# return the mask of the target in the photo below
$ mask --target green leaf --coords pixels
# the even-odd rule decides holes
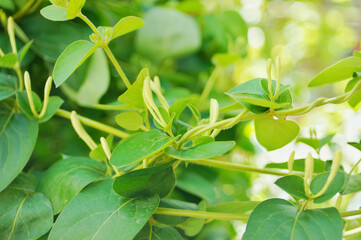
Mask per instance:
[[[166,240],[183,240],[182,236],[179,234],[177,230],[170,226],[159,226],[152,224],[152,226],[150,226],[148,222],[143,228],[135,237],[133,240]]]
[[[145,107],[143,97],[142,90],[143,92],[143,85],[145,78],[149,76],[149,71],[146,67],[140,71],[136,80],[131,86],[131,87],[126,90],[118,99],[118,101],[123,103],[128,104],[137,108],[142,109]]]
[[[68,19],[72,19],[78,16],[78,12],[79,14],[82,8],[85,3],[85,0],[69,0],[69,5],[68,3],[66,15]]]
[[[219,65],[225,67],[233,64],[240,60],[240,56],[235,54],[225,53],[218,53],[213,56],[212,61],[215,65]]]
[[[145,26],[138,31],[136,35],[136,50],[142,55],[154,60],[159,61],[169,57],[180,57],[188,55],[198,50],[201,45],[201,35],[199,27],[196,21],[191,17],[174,9],[169,8],[153,7],[146,14],[144,18]]]
[[[288,201],[281,199],[269,199],[258,205],[251,215],[244,234],[242,240],[259,239],[271,239],[284,240],[295,239],[311,240],[315,239],[320,240],[337,240],[342,239],[343,224],[340,214],[336,208],[332,208],[316,209],[300,211],[290,203]]]
[[[203,144],[197,145],[193,147],[189,148],[185,150],[178,150],[172,147],[168,147],[165,151],[166,153],[174,158],[178,159],[189,160],[202,159],[209,158],[221,155],[227,152],[234,147],[235,143],[234,141],[212,141],[214,142],[210,142]]]
[[[6,68],[13,68],[15,65],[17,61],[17,55],[14,53],[9,53],[1,57],[0,58],[0,69],[1,67]]]
[[[197,218],[191,218],[186,221],[186,222],[182,224],[182,226],[186,235],[192,237],[192,236],[196,236],[202,229],[205,223],[205,219]],[[206,206],[207,208],[206,201],[202,200],[198,205],[198,211],[206,211]]]
[[[356,112],[359,109],[361,100],[361,90],[359,90],[349,99],[348,103]],[[345,92],[348,92],[352,90],[358,81],[360,81],[359,77],[354,79],[350,80],[347,85],[345,89]]]
[[[56,112],[64,102],[60,97],[56,96],[52,96],[48,98],[50,99],[49,100],[48,105],[45,113],[43,117],[39,119],[39,123],[43,123],[47,121],[54,116]]]
[[[256,78],[258,79],[253,79],[239,85],[225,93],[241,104],[250,111],[257,114],[266,112],[270,108],[279,109],[277,110],[292,108],[292,99],[290,91],[287,89],[280,93],[276,101],[272,103],[268,95],[268,80],[266,79]],[[277,82],[274,80],[272,81],[273,89],[273,95],[275,90]],[[284,85],[280,84],[280,89],[285,87]]]
[[[92,184],[82,191],[71,201],[58,217],[53,228],[50,233],[49,240],[68,239],[88,239],[101,240],[106,239],[113,240],[117,239],[121,236],[122,239],[133,239],[146,223],[158,206],[159,202],[159,196],[154,196],[150,198],[130,199],[123,198],[114,192],[112,188],[113,180],[111,179]]]
[[[329,84],[341,81],[353,79],[353,73],[356,72],[361,71],[361,59],[360,57],[352,56],[353,57],[349,57],[337,62],[329,67],[325,69],[312,79],[308,85],[310,87],[318,86],[326,84]]]
[[[0,193],[0,233],[1,239],[36,239],[47,233],[51,229],[53,221],[53,213],[50,201],[41,193],[33,192],[36,182],[36,178],[30,175],[22,174],[13,181],[10,186]]]
[[[314,200],[315,203],[321,203],[331,198],[338,192],[343,188],[345,181],[345,174],[342,172],[338,172],[335,177],[331,183],[331,184],[325,193],[319,197],[315,199]],[[318,175],[314,177],[310,185],[310,189],[313,194],[317,194],[323,187],[325,184],[330,173],[329,172],[325,172],[325,173],[318,174]]]
[[[33,44],[33,40],[30,41],[19,50],[18,55],[19,62],[21,63],[25,56],[28,51],[32,45]]]
[[[57,87],[61,85],[83,62],[95,51],[97,47],[92,43],[88,41],[82,40],[74,42],[67,47],[62,53],[57,60],[54,67],[53,74],[55,84]]]
[[[143,119],[141,115],[139,113],[135,112],[124,112],[117,115],[116,114],[115,120],[117,124],[121,127],[126,129],[129,130],[135,131],[139,129],[143,126]]]
[[[136,30],[142,27],[143,27],[144,23],[142,19],[138,17],[132,16],[128,16],[119,20],[117,24],[114,26],[112,35],[111,40],[113,40],[113,39],[123,35]]]
[[[239,214],[243,214],[252,210],[258,206],[259,202],[251,201],[237,201],[235,202],[229,202],[221,203],[209,206],[208,208],[207,206],[207,212],[219,212],[228,213]]]
[[[171,162],[153,167],[146,168],[129,172],[122,175],[116,178],[114,182],[113,187],[114,191],[118,193],[120,196],[128,198],[135,198],[150,197],[156,194],[161,198],[165,197],[174,189],[176,181],[176,177],[172,165],[175,161],[171,161]]]
[[[31,120],[22,114],[15,114],[7,112],[2,109],[0,111],[0,160],[0,191],[6,188],[16,177],[20,173],[27,163],[34,148],[38,133],[38,125],[36,120]]]
[[[138,133],[127,138],[121,141],[117,147],[114,150],[110,159],[110,162],[114,165],[118,167],[122,167],[138,162],[151,156],[163,150],[171,144],[174,140],[164,133],[158,130],[153,130],[146,132]]]
[[[81,106],[90,107],[96,105],[108,89],[110,81],[110,75],[108,63],[105,54],[101,49],[97,49],[94,53],[69,79],[66,83],[62,85],[62,89],[65,94],[71,99],[77,102]]]
[[[85,187],[92,182],[105,178],[106,167],[103,163],[84,157],[68,157],[68,158],[60,160],[55,163],[47,170],[38,186],[37,191],[44,193],[50,200],[53,206],[54,214],[57,214],[62,211],[65,206]]]
[[[65,7],[63,8],[67,7],[68,1],[70,0],[49,0],[53,5],[63,7]]]
[[[299,127],[297,123],[289,120],[279,119],[274,119],[270,117],[258,119],[254,120],[255,131],[258,142],[263,146],[269,151],[275,150],[280,148],[286,145],[291,142],[295,138],[296,138],[299,132]]]
[[[343,195],[345,195],[355,193],[361,191],[361,172],[360,174],[354,175],[349,176],[349,178],[347,182],[347,184],[345,188],[341,193]]]
[[[101,144],[97,144],[99,145],[94,149],[90,151],[89,156],[91,158],[95,160],[102,161],[106,161],[107,159],[107,157],[105,153]],[[110,135],[106,137],[106,140],[110,149],[111,151],[112,149],[114,137],[113,135]]]
[[[17,94],[17,101],[19,106],[23,113],[29,116],[27,117],[32,119],[34,116],[30,108],[27,92],[25,90],[23,91],[19,91],[15,94]],[[37,112],[41,111],[42,105],[42,103],[39,96],[34,92],[32,92],[33,101],[35,108],[35,109]]]
[[[65,21],[69,20],[67,17],[67,9],[63,7],[61,7],[54,5],[49,5],[51,6],[44,7],[44,8],[40,10],[41,15],[47,19],[51,20],[52,21]]]
[[[160,201],[159,207],[169,208],[176,209],[193,210],[195,211],[199,208],[196,204],[178,200],[170,199],[164,199]],[[188,217],[178,216],[171,216],[157,214],[153,216],[155,220],[159,222],[160,223],[168,225],[173,225],[173,226],[181,224],[187,221]]]
[[[292,196],[296,198],[308,199],[307,198],[304,188],[304,180],[302,177],[294,175],[290,175],[281,178],[276,181],[275,184],[288,193]]]
[[[14,77],[13,76],[2,73],[0,73],[0,101],[14,95],[16,90],[17,79]]]
[[[175,102],[170,106],[169,110],[169,114],[172,115],[174,112],[175,116],[175,119],[179,119],[179,118],[181,114],[185,109],[189,103],[195,102],[196,99],[194,98],[184,98]]]
[[[3,9],[14,10],[15,6],[12,0],[1,0],[0,3],[0,7],[5,8]]]
[[[330,134],[320,139],[314,138],[299,138],[298,137],[297,142],[301,142],[311,147],[317,151],[321,151],[320,150],[323,146],[327,144],[331,141],[335,134]]]
[[[355,142],[349,142],[346,144],[348,144],[361,151],[361,139],[359,143]]]
[[[225,240],[236,239],[237,234],[233,224],[229,221],[212,221],[212,222],[205,225],[203,229],[200,233],[201,234],[197,235],[196,240]]]
[[[325,162],[319,159],[314,158],[314,173],[319,173],[324,172],[325,166]],[[296,159],[298,160],[294,160],[293,166],[293,170],[295,171],[304,172],[305,170],[305,159]],[[286,169],[288,169],[288,160],[287,162],[277,163],[270,163],[265,166],[267,168]]]

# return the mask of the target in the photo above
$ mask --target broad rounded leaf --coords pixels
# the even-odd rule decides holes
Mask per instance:
[[[331,183],[331,184],[325,193],[319,197],[315,199],[314,200],[315,203],[321,203],[331,198],[338,192],[343,188],[345,180],[345,173],[341,172],[338,172],[335,177]],[[318,175],[313,178],[311,183],[310,185],[310,189],[313,194],[317,194],[323,187],[326,182],[328,177],[330,173],[329,172],[325,172]]]
[[[17,91],[17,102],[20,108],[25,115],[29,118],[34,118],[34,116],[31,110],[29,103],[27,92],[25,90],[23,91]],[[34,92],[32,92],[33,101],[35,109],[38,112],[40,112],[42,108],[42,103],[40,97]]]
[[[14,95],[16,90],[16,78],[10,75],[4,74],[5,73],[0,73],[0,100],[1,100],[5,99]]]
[[[57,239],[67,240],[78,239],[76,240],[88,239],[101,240],[105,239],[110,240],[116,240],[120,238],[126,240],[132,240],[147,222],[158,206],[159,202],[159,196],[154,196],[150,198],[130,199],[124,198],[115,193],[112,188],[113,180],[110,179],[90,185],[75,197],[62,212],[57,219],[54,226],[49,235],[49,240],[59,240]]]
[[[115,117],[115,119],[116,123],[121,127],[126,128],[124,129],[135,131],[141,128],[143,124],[143,119],[141,115],[139,113],[135,112],[123,112],[119,114]]]
[[[288,193],[293,197],[307,199],[307,197],[304,190],[304,180],[302,177],[294,175],[290,175],[281,178],[276,181],[275,184]]]
[[[0,159],[0,191],[6,188],[16,177],[20,173],[27,163],[34,148],[38,133],[38,125],[35,119],[31,120],[22,114],[14,114],[0,110]]]
[[[345,188],[341,193],[343,195],[351,194],[357,192],[361,191],[361,172],[360,174],[354,175],[349,176],[349,178],[347,182],[347,184]]]
[[[182,224],[182,228],[183,228],[186,235],[192,237],[197,235],[202,229],[205,223],[205,219],[199,218],[191,218],[186,221],[186,222]],[[198,205],[198,211],[206,211],[206,207],[207,207],[206,201],[202,200]]]
[[[140,161],[153,155],[161,151],[170,145],[174,140],[164,133],[158,130],[151,130],[151,131],[139,133],[131,136],[121,141],[117,147],[114,150],[111,156],[110,161],[114,166],[121,167],[126,166]]]
[[[183,240],[182,236],[179,234],[177,230],[170,226],[159,226],[152,224],[151,226],[148,222],[142,229],[135,237],[133,240],[179,240]]]
[[[343,224],[340,214],[336,208],[313,209],[299,212],[299,210],[286,200],[280,199],[269,199],[258,205],[251,215],[247,225],[245,234],[243,236],[242,240],[268,239],[287,240],[293,239],[294,240],[338,240],[342,239]]]
[[[40,10],[41,15],[46,18],[52,21],[65,21],[69,20],[67,17],[67,10],[66,8],[53,5],[49,5],[51,6],[44,7],[44,8]]]
[[[1,239],[36,239],[47,233],[50,230],[53,223],[53,213],[50,201],[41,193],[33,192],[34,184],[31,184],[32,178],[24,174],[25,175],[19,175],[10,186],[0,193],[0,233]]]
[[[116,178],[114,182],[113,187],[114,191],[118,193],[121,197],[131,198],[150,197],[156,194],[161,198],[165,197],[174,189],[176,181],[176,177],[172,165],[175,161],[171,161],[171,162],[153,167],[146,168],[129,172],[122,175]]]
[[[53,206],[54,214],[58,214],[85,186],[92,182],[105,178],[106,167],[103,163],[84,157],[68,157],[68,158],[60,160],[54,164],[46,171],[44,176],[38,186],[37,191],[44,193],[50,200]]]
[[[295,138],[296,138],[299,132],[299,127],[297,123],[289,120],[279,119],[274,119],[270,117],[263,118],[254,120],[255,131],[258,142],[263,146],[269,151],[275,150],[280,148],[286,145],[291,142]]]
[[[96,46],[92,43],[88,41],[82,40],[74,42],[67,47],[62,53],[57,60],[54,67],[53,74],[54,82],[57,87],[61,85],[84,61],[96,50]]]
[[[128,33],[140,28],[143,27],[144,23],[142,19],[138,17],[132,16],[128,16],[119,20],[117,24],[114,26],[112,35],[111,39],[113,39]]]
[[[178,150],[172,147],[169,147],[165,150],[167,154],[173,157],[174,158],[186,160],[191,160],[209,158],[221,155],[227,152],[234,147],[235,143],[234,141],[214,141],[212,142],[211,142],[194,146],[185,150]]]
[[[349,80],[353,78],[353,73],[361,71],[361,58],[356,56],[351,56],[353,57],[349,57],[337,62],[333,65],[325,69],[312,79],[308,85],[310,87],[318,86],[326,84],[329,84],[345,80]]]
[[[64,102],[60,97],[56,96],[50,96],[49,99],[48,105],[45,113],[43,117],[39,119],[39,123],[42,123],[47,121],[54,116],[56,112]]]
[[[359,109],[361,101],[361,90],[359,90],[349,99],[348,103],[356,112]],[[355,78],[348,82],[348,83],[345,89],[345,92],[348,92],[352,90],[358,81],[360,81],[360,79],[359,78]]]
[[[191,17],[181,12],[174,9],[155,7],[147,12],[144,18],[145,25],[137,32],[136,39],[136,48],[138,52],[147,57],[157,60],[161,60],[170,57],[179,57],[187,55],[198,50],[201,44],[201,36],[199,27],[196,21]]]

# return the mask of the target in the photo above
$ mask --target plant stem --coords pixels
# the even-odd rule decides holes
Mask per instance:
[[[129,134],[127,133],[99,122],[93,120],[79,115],[78,117],[81,122],[86,125],[94,128],[99,130],[116,136],[121,138],[125,138],[129,136]],[[70,119],[71,113],[67,111],[62,109],[58,109],[56,112],[57,115],[64,118]]]
[[[208,212],[178,209],[164,208],[159,207],[155,212],[155,214],[165,215],[178,216],[191,217],[208,219],[227,220],[248,220],[249,216],[250,215],[244,215],[228,213]]]
[[[125,84],[128,89],[131,85],[129,81],[119,64],[108,46],[106,41],[105,40],[101,35],[98,30],[95,26],[86,16],[81,13],[77,16],[80,18],[89,26],[98,37],[102,39],[103,43],[103,47],[106,53],[122,79]]]
[[[343,212],[340,213],[342,217],[347,217],[357,215],[361,215],[361,209],[358,210]]]
[[[17,63],[14,68],[15,71],[18,77],[19,83],[19,90],[22,91],[23,89],[24,82],[23,80],[23,76],[20,68],[20,64],[18,63]]]
[[[220,67],[217,66],[213,71],[210,76],[207,82],[199,99],[199,103],[201,104],[206,101],[211,91],[216,80],[220,73]]]
[[[111,61],[125,84],[128,89],[131,85],[129,81],[119,64],[117,60],[116,59],[107,44],[106,46],[105,44],[104,49],[105,51]]]
[[[349,238],[347,237],[353,237],[357,236],[361,234],[361,227],[360,227],[353,229],[345,232],[343,235],[343,237]]]
[[[219,168],[231,170],[235,171],[248,172],[267,174],[278,176],[286,176],[290,175],[288,172],[284,172],[276,170],[268,169],[262,169],[254,167],[240,165],[240,164],[226,162],[213,160],[205,159],[201,159],[199,160],[189,160],[188,162],[190,163]],[[304,173],[298,172],[293,172],[292,175],[303,176],[304,176]]]
[[[31,8],[32,4],[36,1],[34,0],[28,0],[20,10],[13,15],[13,17],[16,21],[17,20],[21,18],[28,12],[29,8]]]

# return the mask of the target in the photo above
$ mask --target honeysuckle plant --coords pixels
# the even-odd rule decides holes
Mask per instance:
[[[204,227],[218,220],[227,221],[239,220],[247,225],[242,239],[340,239],[356,236],[361,233],[360,226],[345,231],[350,217],[361,215],[361,210],[341,211],[342,197],[361,191],[361,175],[356,173],[358,162],[348,172],[343,169],[341,152],[337,151],[332,160],[326,161],[308,154],[304,159],[295,159],[295,151],[291,154],[288,161],[283,163],[269,163],[263,168],[234,163],[223,158],[235,147],[235,142],[215,140],[218,134],[243,122],[253,120],[257,141],[269,151],[281,148],[297,138],[301,127],[288,117],[303,115],[326,104],[339,104],[347,102],[355,108],[360,104],[361,82],[359,74],[361,70],[361,54],[356,51],[353,56],[342,60],[324,70],[308,83],[312,87],[343,81],[349,81],[344,94],[330,98],[320,97],[309,105],[294,108],[290,86],[281,83],[281,63],[279,58],[268,61],[267,72],[268,78],[258,78],[247,81],[225,92],[234,102],[221,109],[217,100],[209,97],[209,92],[214,87],[215,77],[226,65],[236,60],[232,54],[216,55],[213,60],[217,65],[202,94],[193,98],[181,99],[172,103],[165,97],[160,78],[151,75],[148,69],[141,70],[135,81],[129,80],[109,47],[109,43],[116,38],[142,27],[144,23],[141,18],[133,16],[123,18],[113,26],[95,26],[82,12],[85,0],[52,0],[50,5],[41,10],[42,16],[53,21],[68,21],[79,17],[93,31],[87,40],[78,40],[67,46],[55,63],[52,75],[45,81],[43,102],[33,90],[30,73],[21,69],[21,62],[31,46],[31,40],[20,51],[16,45],[14,21],[12,17],[7,18],[7,29],[12,50],[9,54],[0,50],[0,67],[13,71],[17,77],[1,73],[0,84],[0,239],[162,239],[167,240],[196,239]],[[281,177],[274,183],[290,195],[290,200],[274,198],[260,202],[250,201],[227,202],[214,204],[208,198],[200,199],[197,203],[184,201],[174,198],[179,167],[186,172],[189,165],[199,165],[241,172],[275,175]],[[117,112],[114,121],[119,127],[110,126],[61,108],[64,101],[59,96],[51,96],[52,82],[59,88],[92,54],[105,54],[113,65],[127,89],[118,98],[118,104],[95,106],[105,111],[111,109]],[[57,116],[68,119],[77,135],[89,148],[89,156],[65,156],[53,164],[40,177],[23,171],[33,151],[41,124]],[[311,146],[319,154],[321,148],[331,142],[332,134],[319,139],[314,133],[310,138],[300,138],[296,140]],[[84,126],[98,130],[102,134],[99,139],[93,139]],[[206,118],[198,110],[205,102],[209,105],[209,113]],[[197,185],[197,171],[193,174],[187,186]],[[348,143],[361,151],[361,143]],[[226,112],[237,113],[232,117],[224,118]],[[274,64],[276,80],[270,77]],[[190,113],[183,119],[186,109]],[[329,200],[336,197],[335,202]]]

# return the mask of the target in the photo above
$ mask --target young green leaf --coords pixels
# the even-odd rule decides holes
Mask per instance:
[[[298,137],[297,142],[301,142],[311,147],[317,151],[319,152],[321,148],[327,144],[331,141],[335,134],[330,134],[320,139],[314,138],[299,138]]]
[[[185,109],[189,103],[195,102],[196,99],[194,98],[185,98],[174,102],[170,107],[169,109],[169,113],[171,116],[174,112],[175,115],[175,119],[179,119],[179,118],[181,114]]]
[[[0,69],[1,67],[4,68],[13,68],[15,65],[17,61],[17,55],[14,53],[9,53],[1,57],[0,58]]]
[[[141,71],[138,75],[136,81],[132,84],[130,88],[125,91],[120,97],[119,95],[118,101],[140,109],[142,109],[145,107],[142,93],[143,87],[144,79],[149,76],[149,69],[145,68],[141,70]]]
[[[54,67],[53,74],[55,84],[57,87],[61,85],[83,62],[95,51],[97,47],[92,43],[88,41],[82,40],[74,42],[67,47],[62,53],[57,60]]]
[[[53,240],[62,239],[66,240],[75,239],[119,239],[119,235],[123,239],[133,239],[147,222],[158,206],[159,202],[159,196],[154,196],[150,198],[128,199],[121,197],[112,190],[113,179],[98,182],[90,185],[76,196],[61,213],[57,219],[48,239]]]
[[[106,161],[107,159],[107,157],[102,146],[102,144],[98,144],[98,146],[94,149],[90,151],[89,156],[91,158],[95,160],[102,161]],[[113,135],[110,135],[106,137],[106,139],[107,143],[110,149],[111,151],[112,149],[114,137]]]
[[[268,79],[257,78],[248,81],[237,86],[225,93],[241,104],[250,111],[257,114],[267,112],[269,108],[280,109],[286,109],[292,107],[292,99],[290,91],[286,89],[281,93],[279,95],[275,102],[272,103],[270,100],[267,87],[268,83]],[[272,82],[273,90],[275,90],[277,82],[274,79]],[[280,84],[280,88],[286,87],[284,85]]]
[[[76,17],[80,13],[82,8],[85,3],[85,0],[69,0],[69,5],[68,3],[66,15],[68,19],[72,19]]]
[[[361,151],[361,139],[359,143],[355,142],[348,142],[349,145],[352,146],[357,149]]]
[[[38,125],[35,119],[31,120],[22,114],[16,114],[0,110],[0,127],[1,125],[0,137],[0,191],[6,188],[16,177],[20,173],[27,163],[34,148],[38,133]]]
[[[295,138],[296,138],[299,132],[299,127],[297,123],[289,120],[279,119],[274,119],[270,117],[265,117],[267,118],[262,118],[254,120],[255,131],[258,142],[263,146],[269,151],[275,150],[280,148],[286,145],[291,142]]]
[[[128,16],[119,20],[117,24],[114,26],[112,35],[111,40],[112,40],[123,35],[136,30],[142,27],[143,27],[144,23],[142,19],[138,17],[132,16]]]
[[[325,171],[325,162],[319,159],[315,158],[314,159],[314,173],[320,173]],[[293,171],[305,172],[305,159],[296,159],[298,160],[294,160],[293,167]],[[281,163],[270,163],[265,166],[267,168],[286,169],[288,169],[288,162],[283,162]]]
[[[146,132],[138,133],[127,138],[120,142],[118,146],[114,150],[110,159],[110,162],[114,165],[118,167],[122,167],[138,162],[151,156],[163,150],[171,144],[174,140],[164,133],[158,130],[153,130]]]
[[[198,145],[195,146],[184,150],[179,150],[172,147],[168,147],[165,151],[166,153],[174,158],[178,159],[187,160],[191,160],[209,158],[221,155],[227,152],[233,148],[236,142],[232,141],[212,141],[214,142],[210,142]]]
[[[299,210],[286,200],[280,199],[269,199],[258,205],[251,215],[247,225],[243,240],[258,239],[277,239],[281,240],[298,239],[336,240],[342,239],[343,224],[340,214],[336,208],[330,208],[306,210],[299,212]]]
[[[332,182],[330,186],[324,194],[319,197],[314,199],[315,204],[316,203],[321,203],[331,198],[338,192],[343,188],[345,180],[345,174],[342,172],[338,172]],[[313,178],[310,185],[310,189],[313,194],[317,194],[323,187],[325,184],[330,173],[329,172],[325,172],[320,174]]]
[[[171,161],[171,162],[153,167],[146,168],[129,172],[122,175],[116,178],[113,185],[113,189],[121,196],[127,198],[135,198],[150,197],[156,194],[161,198],[165,197],[174,189],[176,181],[176,177],[172,165],[175,161]]]
[[[361,191],[361,172],[360,174],[354,175],[349,176],[348,181],[347,179],[347,184],[344,189],[341,193],[343,195],[345,195],[355,193]]]
[[[199,208],[196,204],[178,200],[170,199],[164,199],[160,201],[159,207],[169,208],[176,209],[193,210],[195,211]],[[157,214],[153,216],[155,220],[159,222],[160,223],[168,225],[173,225],[173,226],[181,224],[187,221],[188,217],[179,216],[175,216],[159,215]]]
[[[1,239],[37,239],[48,232],[51,229],[53,221],[53,213],[51,203],[42,193],[34,192],[34,188],[36,184],[36,177],[20,174],[14,181],[13,183],[0,193],[0,233]]]
[[[330,84],[341,81],[353,79],[353,73],[361,71],[361,59],[360,57],[352,56],[353,57],[349,57],[337,62],[331,66],[325,69],[312,79],[308,85],[309,87],[313,87],[322,85],[326,84]]]
[[[275,184],[288,193],[292,196],[296,198],[308,199],[307,198],[304,188],[304,180],[302,177],[294,175],[290,175],[281,178],[276,181]]]
[[[5,8],[3,9],[14,10],[15,6],[12,0],[3,0],[1,1],[0,2],[0,7]]]
[[[66,8],[68,4],[69,0],[49,0],[53,5]]]
[[[19,62],[22,63],[22,61],[24,58],[26,54],[29,50],[33,43],[33,40],[30,41],[19,50],[18,55]]]
[[[53,206],[54,214],[58,214],[82,189],[92,182],[105,178],[106,168],[104,164],[85,157],[70,157],[58,161],[54,164],[46,171],[44,176],[38,186],[37,191],[44,193],[50,200]]]
[[[135,112],[123,112],[119,114],[115,117],[115,119],[116,123],[121,127],[126,129],[129,130],[135,131],[141,128],[143,124],[143,119],[141,115],[139,113]]]
[[[47,109],[43,117],[39,119],[39,123],[43,123],[47,121],[54,116],[56,112],[64,102],[60,97],[56,96],[50,96],[49,99],[48,106],[47,104]]]
[[[359,90],[349,99],[348,103],[356,112],[359,109],[361,101],[361,90]],[[352,90],[357,82],[361,80],[359,78],[355,78],[355,79],[350,80],[346,86],[345,91],[346,92],[348,92]]]
[[[69,20],[67,17],[67,9],[63,7],[61,7],[54,5],[49,5],[51,6],[44,7],[44,8],[40,10],[41,15],[46,18],[52,21],[65,21]]]
[[[0,73],[0,101],[7,98],[12,96],[15,94],[17,81],[15,77],[2,73]]]

